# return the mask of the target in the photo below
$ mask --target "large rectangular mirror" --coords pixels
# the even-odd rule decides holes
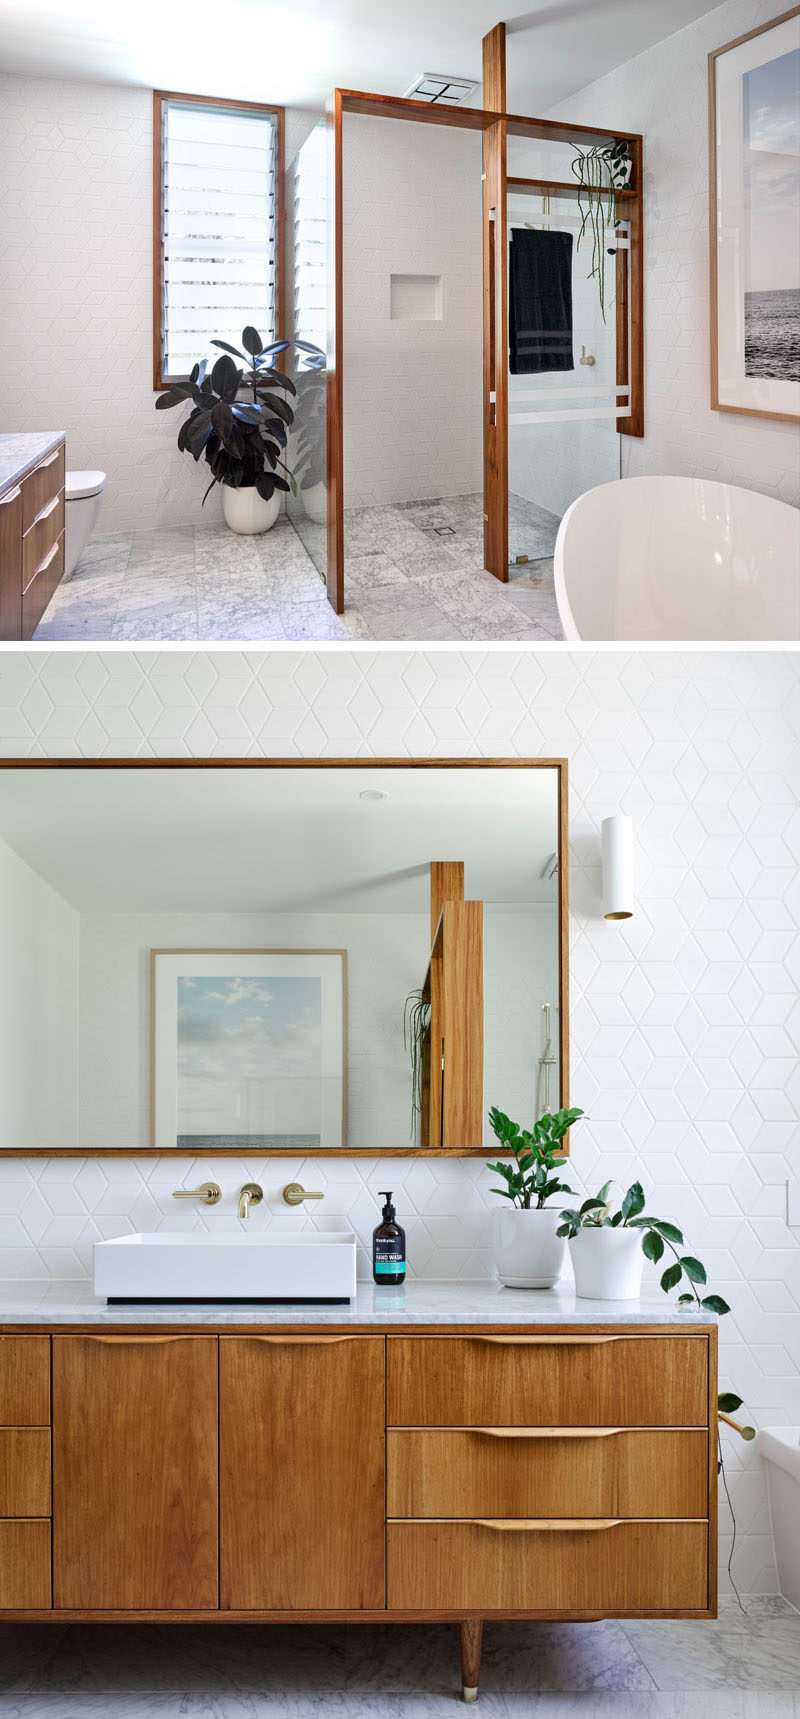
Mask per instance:
[[[5,761],[0,778],[0,1152],[91,1154],[483,1154],[492,1139],[486,1113],[494,1104],[528,1127],[541,1112],[568,1104],[566,764],[558,761],[289,761]]]

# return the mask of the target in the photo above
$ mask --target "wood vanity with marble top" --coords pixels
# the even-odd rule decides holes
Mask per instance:
[[[19,1621],[458,1621],[465,1699],[477,1696],[483,1619],[712,1618],[716,1613],[716,1326],[646,1296],[638,1303],[579,1302],[566,1291],[519,1292],[484,1283],[416,1283],[396,1292],[363,1285],[351,1306],[108,1307],[84,1285],[4,1287],[0,1316],[0,1619]]]

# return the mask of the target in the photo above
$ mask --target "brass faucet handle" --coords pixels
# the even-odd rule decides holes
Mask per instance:
[[[258,1184],[252,1182],[243,1185],[240,1191],[238,1206],[238,1215],[240,1219],[248,1217],[251,1205],[259,1204],[263,1198],[263,1188]]]
[[[310,1199],[321,1199],[325,1197],[322,1191],[313,1191],[305,1190],[301,1183],[292,1182],[283,1187],[283,1196],[284,1202],[291,1206],[297,1206]]]
[[[207,1182],[195,1189],[184,1189],[174,1190],[172,1196],[177,1199],[198,1200],[207,1205],[215,1205],[221,1198],[221,1187],[214,1182]]]

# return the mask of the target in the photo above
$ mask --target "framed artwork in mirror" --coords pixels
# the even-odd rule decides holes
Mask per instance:
[[[800,5],[782,15],[713,51],[709,56],[710,311],[711,409],[800,422]]]
[[[340,1149],[345,1141],[347,958],[345,950],[153,950],[151,954],[151,1145],[184,1152],[227,1151],[306,1154]]]

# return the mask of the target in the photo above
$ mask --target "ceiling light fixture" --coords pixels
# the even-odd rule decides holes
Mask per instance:
[[[388,793],[382,790],[376,789],[365,789],[359,792],[359,798],[363,801],[371,803],[379,802],[388,799]]]

